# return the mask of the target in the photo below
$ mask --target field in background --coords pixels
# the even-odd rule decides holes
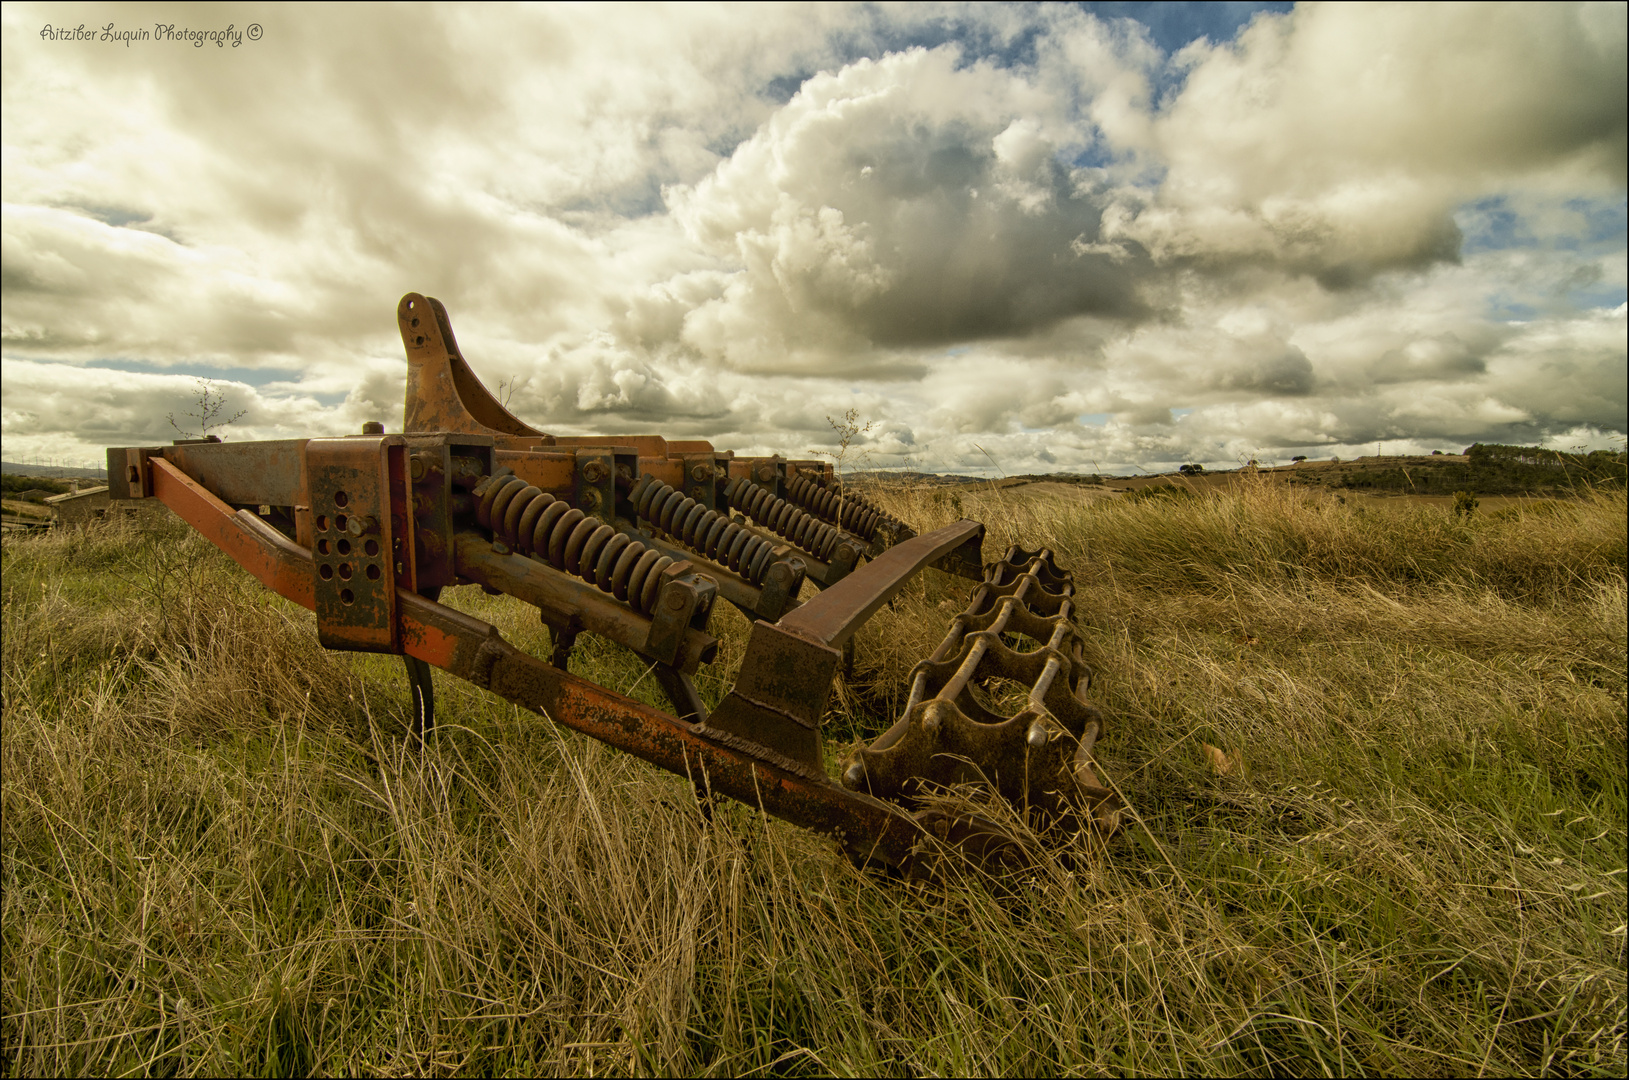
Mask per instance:
[[[1099,758],[1137,812],[1105,851],[1057,838],[1037,869],[1014,878],[903,885],[850,868],[827,842],[732,803],[703,816],[685,783],[450,680],[437,681],[442,728],[422,758],[401,750],[407,693],[397,660],[322,652],[309,614],[278,599],[173,521],[4,541],[0,1058],[7,1074],[704,1072],[709,1073],[1623,1073],[1626,1065],[1626,506],[1622,492],[1461,516],[1397,500],[1382,514],[1355,500],[1260,481],[1190,498],[1067,498],[1057,492],[914,486],[885,492],[890,508],[923,529],[971,515],[990,523],[986,552],[1049,543],[1074,570],[1098,699],[1112,721]],[[869,625],[827,731],[833,754],[886,726],[908,669],[937,643],[966,585],[934,576]],[[547,637],[525,608],[469,588],[448,595],[536,652]],[[639,665],[606,649],[580,648],[574,670],[657,702]],[[740,659],[747,624],[724,612],[722,675]]]

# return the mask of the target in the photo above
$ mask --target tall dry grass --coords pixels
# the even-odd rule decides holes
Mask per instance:
[[[1137,814],[1105,853],[1061,843],[1026,876],[900,885],[851,868],[827,842],[734,804],[703,815],[685,783],[448,680],[439,685],[441,729],[422,757],[402,750],[407,698],[395,661],[319,650],[309,616],[269,595],[184,529],[98,530],[5,542],[0,802],[0,1048],[6,1073],[1005,1073],[1172,1072],[1617,1073],[1625,1068],[1625,508],[1620,494],[1502,518],[1368,511],[1263,487],[1212,498],[1056,505],[1005,492],[965,497],[993,528],[987,554],[1009,542],[1052,545],[1075,570],[1099,699],[1114,720],[1101,759]],[[833,754],[887,724],[901,675],[937,642],[966,585],[932,576],[868,625],[828,729]],[[449,598],[538,650],[545,634],[519,605],[457,589]],[[587,647],[578,662],[585,673],[655,702],[641,667],[608,648]],[[918,489],[890,493],[891,508],[926,528],[949,519],[951,506]],[[720,617],[726,667],[739,661],[746,623]],[[1237,766],[1220,776],[1200,748],[1208,742]]]

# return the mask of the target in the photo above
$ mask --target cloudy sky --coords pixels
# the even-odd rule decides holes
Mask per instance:
[[[404,368],[394,304],[408,290],[443,299],[468,358],[488,385],[511,384],[515,413],[556,434],[658,432],[740,451],[805,456],[835,441],[828,418],[856,409],[875,465],[971,472],[1159,470],[1180,463],[1458,449],[1474,441],[1622,447],[1626,423],[1626,5],[1619,3],[1468,6],[1218,5],[561,7],[6,4],[3,10],[3,445],[6,460],[99,461],[104,446],[168,442],[205,376],[245,413],[229,438],[351,433],[373,418],[399,429]]]

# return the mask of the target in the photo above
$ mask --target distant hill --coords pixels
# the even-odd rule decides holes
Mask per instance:
[[[1293,484],[1379,494],[1451,495],[1462,490],[1481,495],[1564,495],[1592,488],[1624,485],[1629,459],[1623,451],[1596,451],[1584,455],[1533,447],[1475,444],[1463,454],[1445,454],[1305,460],[1283,465],[1223,470],[1203,470],[1185,477],[1175,473],[1120,476],[1062,473],[987,478],[902,471],[854,472],[846,478],[858,487],[932,484],[974,484],[1004,488],[1035,484],[1060,484],[1106,488],[1121,493],[1135,493],[1147,487],[1167,487],[1174,482],[1194,492],[1234,484],[1243,474],[1256,473]]]
[[[1598,451],[1587,454],[1565,453],[1534,447],[1474,444],[1464,454],[1396,457],[1364,457],[1349,461],[1307,461],[1271,470],[1274,474],[1287,477],[1291,483],[1323,486],[1352,490],[1446,496],[1460,490],[1489,495],[1559,495],[1596,486],[1621,486],[1625,483],[1626,461],[1623,452]]]
[[[960,474],[941,474],[902,470],[873,470],[845,473],[845,481],[862,488],[868,486],[963,485],[974,484],[987,486],[1006,487],[1045,482],[1068,484],[1101,485],[1122,478],[1112,477],[1106,478],[1096,474],[1055,473],[1049,474],[1028,474],[1006,477],[988,477]]]
[[[0,473],[59,478],[89,478],[106,479],[106,468],[89,468],[49,465],[27,464],[6,461],[0,463]]]

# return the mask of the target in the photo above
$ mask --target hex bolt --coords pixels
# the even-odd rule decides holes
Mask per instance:
[[[362,434],[367,435],[383,435],[385,430],[383,423],[376,421],[369,421],[364,423],[362,430]]]
[[[430,472],[440,469],[442,462],[440,455],[428,452],[419,452],[411,456],[409,465],[411,477],[415,481],[423,481]]]
[[[769,482],[775,477],[775,471],[772,465],[765,464],[759,467],[757,473],[758,480],[765,483]]]
[[[597,484],[603,481],[607,474],[604,463],[599,461],[589,461],[583,467],[582,474],[585,481],[592,484]]]
[[[710,478],[712,470],[709,466],[702,464],[698,464],[692,467],[691,473],[692,479],[698,482],[703,482]]]
[[[345,530],[352,535],[360,537],[365,533],[376,530],[378,524],[377,519],[370,515],[355,515],[350,517]]]
[[[591,488],[584,492],[582,498],[583,508],[591,512],[598,510],[602,501],[602,497],[600,493],[597,489]]]

